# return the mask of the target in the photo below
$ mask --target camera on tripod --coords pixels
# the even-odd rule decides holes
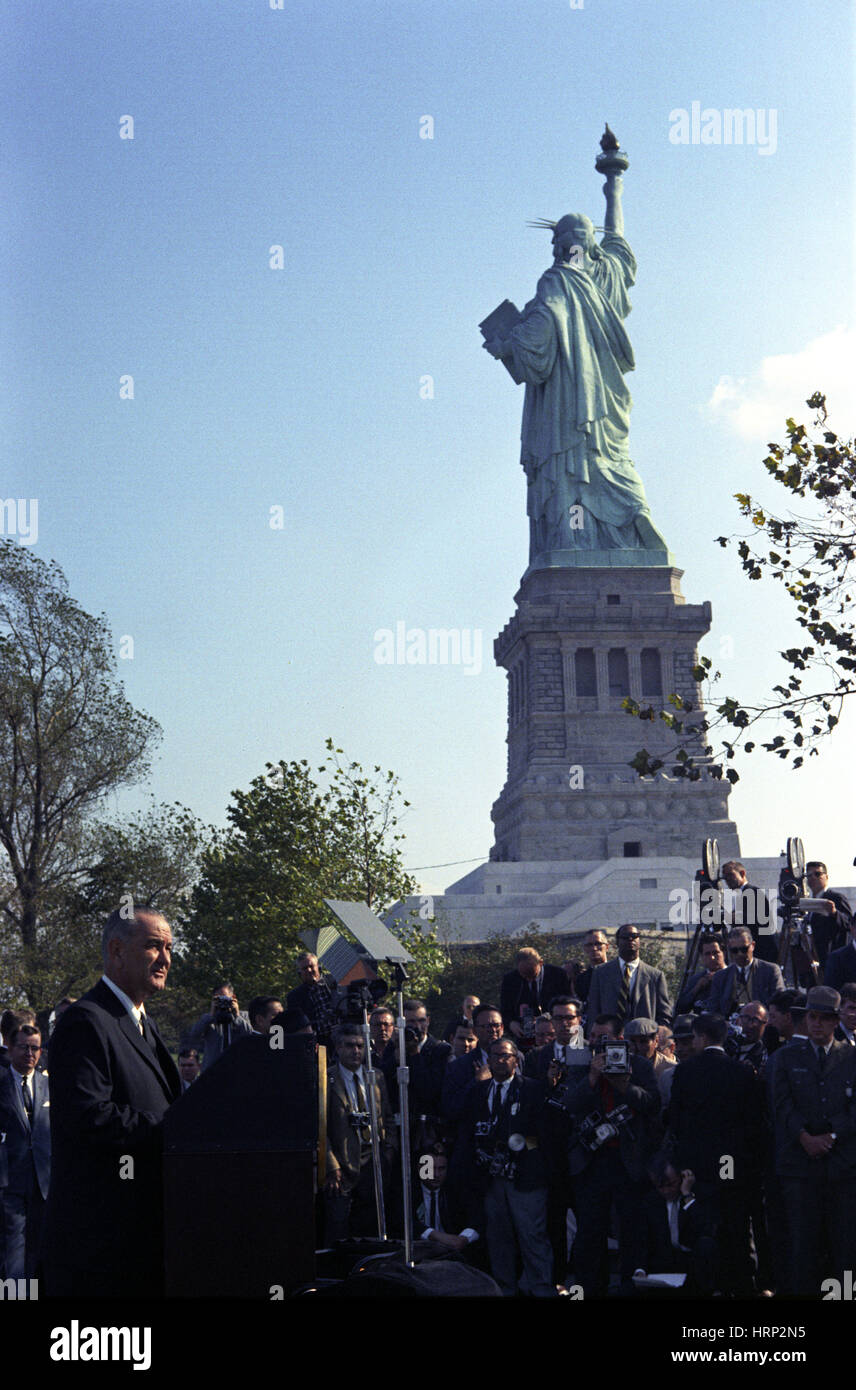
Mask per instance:
[[[780,869],[778,885],[778,896],[779,900],[778,915],[782,918],[783,926],[787,927],[795,913],[799,910],[800,901],[807,897],[805,877],[805,857],[802,839],[791,836],[787,841],[786,857],[788,862]]]
[[[387,993],[388,985],[379,977],[373,980],[361,979],[353,981],[347,985],[344,993],[340,995],[335,1007],[336,1017],[339,1022],[363,1024],[364,1013],[370,1013],[375,1006]]]

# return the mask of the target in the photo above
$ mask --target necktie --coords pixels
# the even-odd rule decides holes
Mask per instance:
[[[431,1209],[430,1226],[434,1229],[440,1229],[438,1205],[439,1191],[434,1189],[431,1194]]]
[[[827,1060],[827,1053],[823,1047],[818,1047],[817,1052],[818,1068],[821,1075],[824,1072]]]
[[[668,1203],[668,1209],[670,1236],[671,1245],[676,1249],[679,1245],[679,1209],[677,1200],[673,1200]]]
[[[144,1012],[140,1017],[142,1035],[153,1055],[157,1058],[157,1047],[153,1030]]]
[[[629,962],[624,966],[624,972],[622,985],[617,1004],[616,1013],[622,1023],[625,1021],[629,1008],[630,996],[630,988],[631,972]]]
[[[22,1080],[22,1099],[28,1118],[32,1121],[33,1111],[33,1099],[28,1087],[27,1079],[25,1076]]]
[[[498,1120],[502,1110],[502,1089],[500,1083],[494,1083],[495,1089],[493,1100],[492,1115],[495,1123]]]

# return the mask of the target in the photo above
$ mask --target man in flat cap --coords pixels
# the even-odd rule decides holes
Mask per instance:
[[[791,1287],[794,1294],[820,1298],[822,1281],[829,1275],[843,1281],[845,1270],[854,1268],[856,1249],[856,1049],[833,1039],[840,1012],[839,992],[827,986],[816,986],[807,992],[807,1041],[780,1049],[772,1080],[772,1095],[776,1133],[776,1170],[781,1180],[788,1214],[792,1257]]]

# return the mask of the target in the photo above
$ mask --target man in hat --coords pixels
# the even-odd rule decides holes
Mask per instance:
[[[788,1217],[792,1257],[791,1288],[796,1295],[820,1297],[823,1278],[830,1274],[843,1281],[845,1269],[853,1269],[856,1255],[856,1113],[853,1106],[856,1087],[856,1050],[833,1038],[840,1011],[840,995],[828,986],[816,986],[807,992],[807,1041],[780,1049],[771,1081],[776,1137],[776,1170],[781,1180]]]
[[[680,1014],[674,1019],[672,1027],[675,1053],[675,1066],[667,1066],[660,1071],[657,1077],[657,1083],[660,1093],[664,1112],[668,1110],[674,1078],[679,1066],[695,1054],[693,1022],[695,1014]]]

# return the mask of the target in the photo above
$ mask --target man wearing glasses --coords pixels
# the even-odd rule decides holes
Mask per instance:
[[[442,1086],[441,1103],[441,1114],[444,1119],[456,1123],[461,1119],[467,1093],[476,1080],[490,1079],[489,1052],[492,1043],[501,1039],[503,1035],[503,1022],[500,1010],[492,1004],[481,1004],[473,1011],[473,1025],[477,1040],[477,1047],[466,1055],[450,1061],[446,1068]]]
[[[41,1034],[33,1024],[21,1024],[12,1031],[9,1048],[9,1066],[0,1072],[0,1195],[5,1236],[6,1261],[5,1276],[14,1279],[33,1278],[36,1274],[44,1212],[50,1178],[51,1146],[48,1077],[35,1069],[41,1053]]]
[[[749,928],[732,928],[728,938],[728,951],[732,964],[715,975],[711,986],[707,1008],[709,1012],[719,1014],[726,1018],[752,1001],[758,1001],[766,1007],[775,993],[785,987],[779,965],[754,958],[754,943]]]
[[[663,973],[640,960],[640,932],[634,924],[624,924],[617,931],[618,958],[595,968],[592,977],[588,1002],[587,1015],[590,1025],[601,1013],[617,1016],[623,1026],[627,1020],[640,1017],[654,1020],[657,1025],[669,1025],[672,1017],[672,1007]]]
[[[808,861],[805,873],[810,896],[814,899],[823,899],[829,904],[828,915],[818,912],[810,914],[807,919],[807,925],[810,929],[816,957],[822,974],[828,955],[834,951],[842,949],[848,944],[848,931],[851,926],[852,914],[849,902],[843,894],[830,889],[827,868],[822,861]]]

